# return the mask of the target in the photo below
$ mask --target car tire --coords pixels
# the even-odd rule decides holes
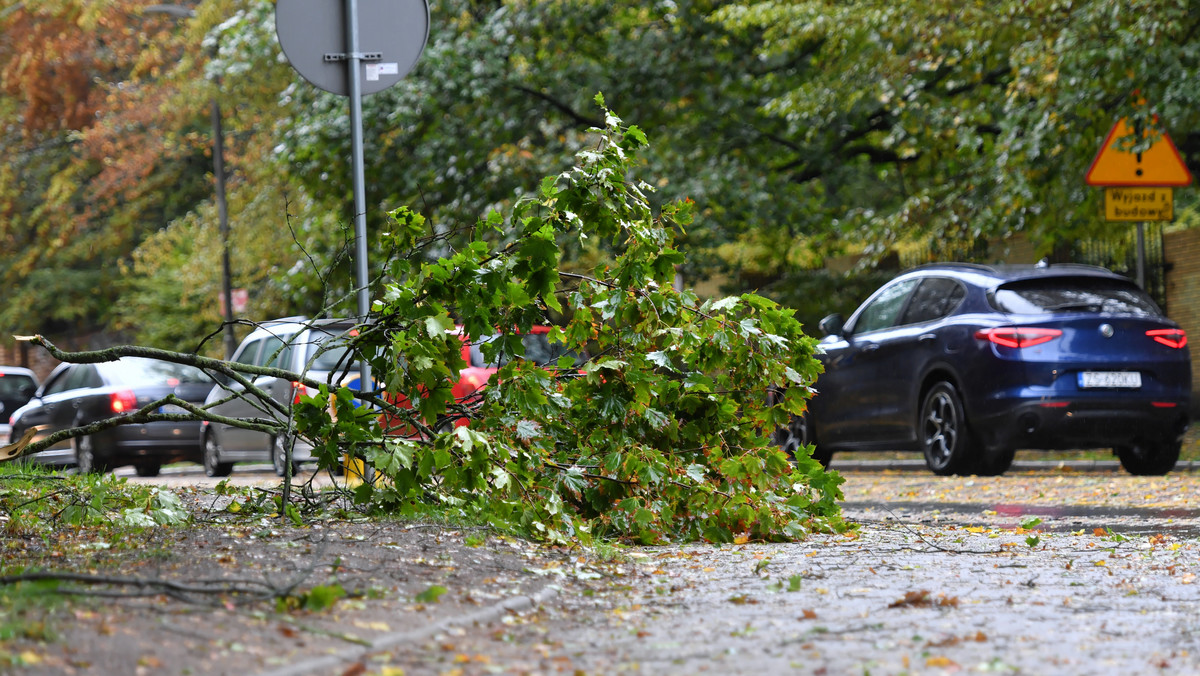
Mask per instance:
[[[777,430],[774,435],[776,443],[793,461],[804,446],[811,446],[811,457],[819,462],[823,467],[828,468],[833,453],[824,451],[815,444],[812,428],[807,413],[797,416],[793,415],[788,425]]]
[[[211,477],[225,477],[230,475],[234,464],[220,461],[220,448],[214,435],[211,431],[204,437],[203,464],[206,476]]]
[[[1125,446],[1119,446],[1114,449],[1122,466],[1129,474],[1137,476],[1154,476],[1165,475],[1173,469],[1178,459],[1181,449],[1181,441],[1169,442],[1140,442]]]
[[[104,465],[97,459],[95,451],[94,442],[91,436],[87,435],[73,438],[72,442],[77,470],[79,474],[90,474],[103,473],[105,469]]]
[[[996,450],[980,449],[975,461],[974,474],[981,476],[1001,476],[1011,467],[1015,454],[1015,449],[1006,448]]]
[[[970,471],[973,457],[965,411],[955,387],[947,382],[939,382],[929,389],[922,400],[921,413],[918,422],[918,437],[927,467],[935,474],[943,476]]]
[[[143,463],[135,464],[134,466],[137,476],[142,477],[155,477],[159,476],[161,469],[161,463],[153,462],[155,463]]]
[[[286,457],[285,436],[281,434],[272,436],[271,451],[272,462],[276,475],[283,478],[286,474]],[[293,461],[292,466],[292,476],[295,477],[300,473],[301,467],[301,463]]]

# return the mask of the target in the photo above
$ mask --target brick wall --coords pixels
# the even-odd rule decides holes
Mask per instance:
[[[1200,356],[1200,229],[1190,229],[1177,232],[1165,233],[1163,237],[1163,252],[1167,267],[1166,280],[1166,292],[1167,314],[1187,332],[1192,341],[1191,347],[1193,378],[1193,411],[1197,410],[1200,404],[1200,372],[1197,368],[1197,360]]]

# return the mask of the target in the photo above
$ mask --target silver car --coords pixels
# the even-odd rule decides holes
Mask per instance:
[[[232,359],[235,363],[281,369],[336,387],[358,378],[358,364],[350,362],[346,339],[354,335],[355,321],[347,319],[310,319],[295,317],[264,322],[241,342]],[[287,470],[285,450],[289,441],[286,437],[214,422],[206,422],[203,434],[203,464],[206,474],[211,477],[229,476],[236,462],[260,462],[271,461],[277,474],[283,476]],[[242,397],[244,387],[234,381],[223,381],[213,388],[206,403],[212,412],[225,417],[244,419],[280,417],[278,413],[252,397]],[[310,390],[298,382],[271,376],[258,376],[251,379],[254,385],[286,408]],[[302,463],[313,461],[312,446],[302,440],[294,439],[292,460],[294,475],[299,471]]]

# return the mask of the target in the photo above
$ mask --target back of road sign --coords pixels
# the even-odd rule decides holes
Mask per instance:
[[[1123,117],[1114,124],[1086,174],[1086,184],[1096,186],[1153,186],[1160,187],[1185,186],[1191,183],[1192,177],[1168,135],[1164,132],[1161,139],[1141,153],[1125,152],[1114,147],[1116,141],[1134,133]]]
[[[312,84],[326,91],[343,96],[349,95],[347,36],[344,0],[278,0],[276,7],[276,31],[283,52],[293,67]],[[361,63],[360,84],[362,95],[378,92],[398,83],[414,66],[428,41],[429,13],[427,0],[358,0],[358,26]]]

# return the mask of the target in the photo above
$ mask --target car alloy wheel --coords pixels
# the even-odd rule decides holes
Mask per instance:
[[[274,470],[277,476],[284,477],[287,469],[286,462],[286,437],[282,434],[277,434],[272,439],[272,449],[271,453]],[[300,462],[292,462],[292,476],[295,477],[300,471]]]
[[[793,415],[787,425],[776,431],[776,444],[791,457],[795,457],[800,448],[808,444],[808,423],[806,417],[802,415]]]
[[[90,436],[82,436],[80,437],[75,437],[72,442],[77,470],[80,474],[89,474],[96,473],[100,471],[95,455],[94,444]]]
[[[920,439],[927,466],[934,473],[940,475],[952,475],[966,466],[970,453],[968,433],[964,410],[956,390],[949,382],[939,382],[926,393],[923,402],[919,424]]]
[[[205,437],[203,456],[203,464],[206,476],[211,477],[224,477],[229,475],[232,471],[233,463],[224,463],[220,461],[220,448],[215,438],[215,435],[210,431]]]
[[[801,453],[801,449],[807,446],[811,446],[811,457],[827,468],[831,460],[832,453],[825,451],[815,443],[808,415],[804,414],[791,417],[788,425],[777,430],[775,434],[776,444],[793,460]]]

